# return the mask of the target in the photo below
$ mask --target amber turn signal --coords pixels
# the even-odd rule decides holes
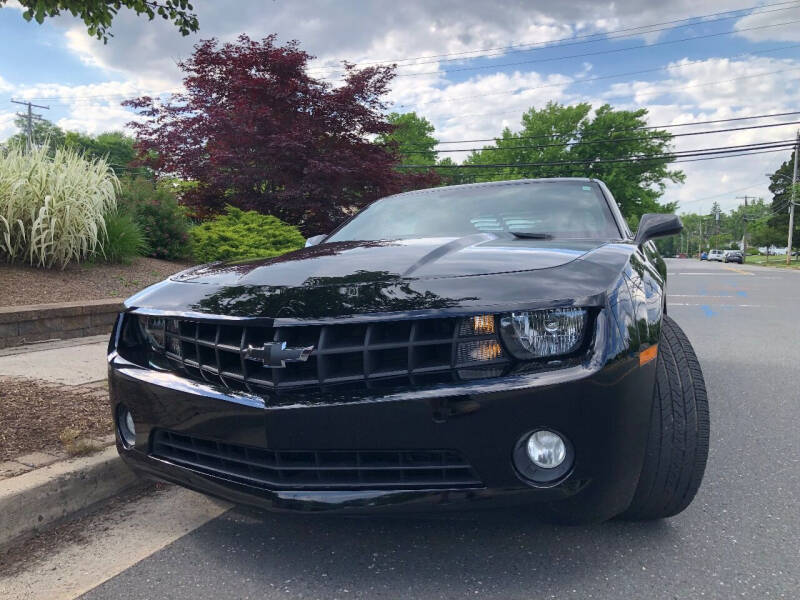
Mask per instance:
[[[657,356],[658,345],[656,344],[651,346],[640,352],[639,359],[640,367],[654,360]]]

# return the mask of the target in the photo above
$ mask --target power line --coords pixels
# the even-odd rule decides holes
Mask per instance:
[[[99,98],[106,99],[128,97],[130,97],[137,92],[132,92],[130,93],[100,94],[94,95],[73,96],[65,95],[46,97],[29,97],[33,100],[50,100],[57,101],[67,97],[70,101],[74,100],[95,99]],[[177,91],[167,91],[149,94],[143,94],[146,95],[159,96],[178,93]],[[63,104],[67,104],[70,102],[64,101],[56,102],[56,103]]]
[[[676,64],[669,64],[658,67],[572,80],[573,81],[527,87],[518,91],[522,92],[586,84],[598,81],[662,71],[669,71],[683,68],[708,61],[708,58],[686,61]],[[74,96],[65,95],[45,97],[28,97],[32,100],[49,100],[54,101],[58,104],[69,104],[76,100],[126,98],[141,92],[133,92],[129,93],[101,94]],[[412,106],[425,106],[433,104],[449,103],[462,100],[501,95],[515,95],[518,90],[505,90],[498,92],[492,92],[481,94],[408,103],[396,103],[391,106],[401,108]],[[800,44],[792,44],[763,50],[756,50],[725,57],[728,60],[750,56],[767,54],[799,48]],[[151,93],[150,95],[157,96],[179,93],[175,91]]]
[[[684,163],[705,161],[739,157],[780,152],[784,152],[784,149],[779,149],[763,150],[751,152],[745,152],[737,154],[732,154],[713,156],[707,156],[695,158],[691,158],[675,161],[675,163]],[[519,174],[526,176],[535,175],[539,175],[539,173],[532,173],[521,168],[517,170]],[[473,173],[473,181],[475,176],[479,173]]]
[[[395,77],[415,77],[457,72],[491,69],[498,69],[506,67],[541,63],[611,54],[640,49],[645,49],[682,43],[696,40],[720,37],[748,31],[759,30],[778,27],[782,27],[793,24],[800,23],[800,19],[797,19],[778,23],[742,28],[736,30],[691,36],[677,39],[625,47],[554,57],[536,59],[491,65],[485,65],[428,71],[417,73],[400,73]],[[319,80],[332,80],[341,78],[323,78]]]
[[[427,73],[398,74],[397,77],[408,76],[418,76],[428,74],[443,72],[443,73],[467,70],[474,70],[490,68],[499,68],[507,66],[514,66],[522,64],[529,64],[539,62],[546,62],[602,54],[606,54],[656,46],[679,43],[699,39],[704,39],[710,37],[717,37],[752,30],[783,26],[800,22],[800,19],[775,24],[771,24],[738,29],[738,30],[693,36],[676,40],[668,40],[651,44],[644,44],[640,45],[581,54],[570,55],[522,62],[480,66],[451,70],[425,72]],[[674,23],[698,19],[736,12],[746,11],[752,8],[779,6],[786,4],[796,4],[796,0],[793,2],[786,2],[736,9],[736,11],[726,11],[719,13],[715,13],[660,23],[654,25]],[[597,81],[596,80],[623,76],[637,74],[670,68],[678,68],[683,65],[675,65],[671,66],[645,70],[622,74],[591,78],[572,82],[572,84],[579,82]],[[128,96],[130,94],[119,94],[76,96],[70,98],[70,100],[96,98],[107,98]],[[754,12],[748,14],[761,14],[772,12],[789,10],[800,8],[800,5],[766,11]],[[57,100],[65,96],[52,96],[50,97],[31,97],[31,99],[48,100]],[[797,45],[772,50],[751,52],[750,54],[764,53],[774,51],[791,48]],[[616,31],[624,31],[630,29],[638,29],[652,27],[650,26],[641,26],[634,28],[630,28]],[[608,35],[609,32],[601,34],[587,34],[591,36]],[[176,92],[161,92],[155,95],[162,95]],[[555,86],[538,86],[541,87],[554,87],[561,84],[555,84]],[[579,39],[577,38],[564,38],[564,40]],[[711,19],[703,22],[712,22],[715,20]],[[551,42],[543,42],[541,43],[553,44],[552,40]],[[515,46],[508,46],[502,48],[512,48]],[[379,64],[378,63],[363,63],[361,64]],[[412,59],[398,59],[401,60],[414,60]],[[416,66],[414,65],[401,65],[404,66]],[[404,103],[400,106],[407,106]],[[313,73],[313,69],[308,71]],[[453,101],[456,99],[451,99],[448,101]]]
[[[794,67],[789,69],[779,69],[776,71],[764,71],[750,75],[743,75],[740,77],[732,77],[729,79],[722,79],[689,85],[677,86],[672,86],[659,90],[653,90],[649,92],[641,92],[637,91],[614,94],[603,94],[602,99],[613,98],[626,98],[630,96],[658,96],[671,93],[680,90],[686,90],[724,83],[730,83],[734,81],[741,81],[747,79],[751,79],[795,71],[800,71],[800,67]],[[465,117],[497,117],[507,115],[517,115],[523,108],[519,107],[512,110],[486,112],[478,113],[465,113],[448,117],[448,119],[462,119]]]
[[[662,90],[655,90],[648,92],[638,92],[611,94],[602,95],[603,99],[612,98],[626,98],[630,96],[657,96],[675,91],[690,89],[755,78],[763,77],[769,75],[777,74],[796,71],[800,71],[800,67],[794,67],[792,68],[761,72],[749,75],[720,80],[710,81],[702,83],[683,86],[672,86]],[[456,115],[450,118],[460,118],[478,116],[500,116],[519,113],[521,107],[515,109],[498,112],[470,113]]]
[[[401,62],[430,59],[465,60],[521,52],[525,52],[543,47],[561,47],[637,36],[680,27],[674,24],[681,23],[688,23],[682,27],[693,25],[695,20],[705,24],[747,16],[790,10],[797,8],[797,0],[793,1],[751,6],[737,9],[632,27],[622,28],[614,30],[539,42],[523,43],[497,47],[470,50],[458,52],[412,57],[356,62],[352,65],[358,67],[395,64]],[[317,67],[311,71],[343,69],[337,65]],[[610,37],[614,34],[635,31],[644,29],[648,30],[622,36]],[[770,8],[774,6],[783,6],[787,4],[796,5],[772,10],[757,10],[763,8]],[[410,65],[397,65],[402,67],[415,66],[429,63],[415,63]],[[673,25],[673,27],[649,30],[654,27],[660,27],[665,25]],[[575,40],[585,40],[589,38],[600,38],[595,40],[579,41]],[[734,14],[749,11],[753,11],[744,15]],[[465,57],[466,54],[477,54],[473,57]],[[347,59],[335,59],[341,62],[347,62]],[[500,54],[486,54],[495,52],[500,52]],[[446,59],[453,56],[461,58]],[[732,15],[719,18],[722,15]],[[446,62],[438,60],[434,62]]]
[[[764,184],[762,182],[758,182],[741,188],[738,188],[717,194],[709,196],[698,198],[694,198],[689,200],[683,201],[677,201],[680,203],[685,203],[685,204],[709,200],[730,195],[730,194],[751,189],[760,186]]]
[[[633,156],[605,159],[591,159],[560,161],[551,161],[516,163],[494,163],[451,165],[438,165],[434,164],[424,165],[396,165],[396,168],[413,169],[446,169],[505,168],[577,165],[591,165],[607,163],[632,162],[637,162],[653,160],[668,160],[673,161],[679,158],[701,156],[711,154],[724,154],[738,152],[745,150],[780,149],[794,146],[794,139],[739,145],[733,145],[710,148],[703,148],[650,156]]]
[[[709,61],[705,58],[652,68],[571,80],[573,81],[527,87],[518,91],[525,92],[544,89],[587,84],[598,81],[662,71],[669,71]],[[518,90],[505,90],[498,92],[491,92],[466,96],[407,103],[396,103],[391,106],[395,108],[403,108],[413,106],[424,106],[435,104],[448,103],[482,97],[517,94]],[[126,98],[141,92],[133,92],[129,93],[101,94],[74,96],[67,95],[44,97],[30,97],[31,100],[49,100],[59,104],[70,104],[75,100]],[[773,48],[746,52],[726,57],[727,60],[750,56],[767,54],[800,48],[800,44],[793,44]],[[151,93],[150,95],[157,96],[178,93],[177,91]]]
[[[463,100],[471,100],[475,98],[503,95],[513,95],[522,92],[590,83],[610,79],[678,69],[708,61],[709,57],[682,62],[678,64],[669,64],[654,68],[645,69],[572,80],[568,82],[555,83],[517,89],[458,97],[438,99],[411,103],[394,103],[392,107],[425,106],[432,104],[448,103]],[[768,54],[798,48],[800,44],[793,44],[775,48],[746,52],[726,57],[728,60],[755,55]]]
[[[673,161],[676,163],[699,162],[698,161],[722,159],[727,158],[733,158],[743,156],[747,156],[780,152],[784,152],[785,148],[781,147],[781,148],[748,152],[743,152],[739,154],[728,154],[717,156],[712,156],[697,158],[692,158]]]
[[[746,215],[743,215],[744,221],[752,223],[773,216],[785,210],[789,207],[790,201],[783,201],[782,205],[779,204],[778,208],[766,214],[755,217],[750,217]]]
[[[28,148],[33,147],[34,138],[33,137],[33,121],[42,121],[43,117],[41,115],[31,112],[33,107],[49,110],[49,106],[46,106],[34,104],[29,101],[20,101],[11,99],[11,102],[22,105],[27,107],[27,114],[16,113],[18,117],[22,118],[26,120],[26,128],[27,132]]]
[[[633,141],[646,141],[653,138],[633,137],[627,138],[612,138],[596,140],[581,140],[573,142],[569,141],[549,144],[497,147],[467,148],[444,150],[435,150],[436,153],[470,152],[495,151],[529,149],[539,149],[553,147],[561,147],[569,145],[576,146],[615,143]],[[798,124],[800,121],[792,121],[790,122],[756,125],[741,127],[670,134],[671,138],[678,137],[702,135],[757,129],[767,128]],[[401,151],[401,154],[427,154],[431,150],[423,151]]]
[[[616,133],[620,133],[643,130],[654,129],[667,129],[678,127],[712,124],[730,122],[796,115],[800,114],[800,111],[788,111],[790,112],[773,113],[709,120],[668,124],[658,125],[650,125],[633,128],[617,130]],[[505,139],[501,137],[488,138],[463,140],[453,140],[436,142],[438,144],[472,143],[485,142],[492,142]],[[545,134],[538,136],[527,136],[514,138],[520,140],[551,139],[562,136],[561,134]]]

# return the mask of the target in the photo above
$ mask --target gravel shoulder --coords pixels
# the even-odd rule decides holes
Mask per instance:
[[[150,258],[138,258],[129,265],[84,263],[70,265],[63,270],[34,268],[28,265],[0,263],[0,306],[11,306],[127,297],[140,290],[186,268],[188,263],[167,261]]]

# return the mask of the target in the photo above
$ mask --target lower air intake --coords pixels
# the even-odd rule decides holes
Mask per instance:
[[[231,481],[268,489],[337,490],[373,489],[378,490],[468,488],[482,485],[471,466],[459,453],[450,450],[344,451],[275,451],[213,441],[159,429],[153,436],[152,455],[178,465]]]

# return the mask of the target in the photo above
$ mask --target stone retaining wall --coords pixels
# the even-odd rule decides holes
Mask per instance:
[[[110,333],[112,326],[117,315],[123,308],[122,299],[106,299],[102,300],[20,306],[0,307],[0,348],[22,345],[28,343],[53,339],[64,339]]]

